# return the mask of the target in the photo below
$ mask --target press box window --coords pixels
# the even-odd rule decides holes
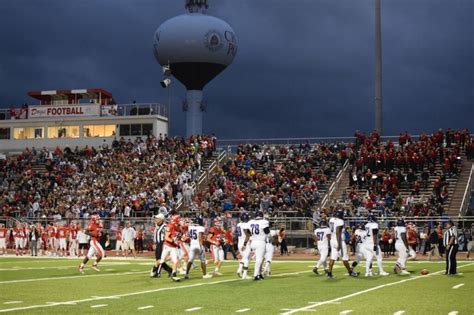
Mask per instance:
[[[88,125],[84,126],[84,137],[108,137],[115,136],[116,132],[116,126],[114,125]]]
[[[13,134],[13,138],[16,140],[29,139],[39,139],[43,138],[44,134],[44,128],[40,127],[30,127],[28,128],[14,128]]]
[[[62,126],[60,127],[48,127],[48,138],[79,138],[79,126]]]
[[[0,128],[0,140],[6,140],[10,139],[10,128]]]
[[[147,136],[151,135],[152,133],[153,135],[153,124],[143,124],[142,127],[142,135]]]
[[[119,129],[120,133],[120,136],[130,136],[130,125],[120,125]]]

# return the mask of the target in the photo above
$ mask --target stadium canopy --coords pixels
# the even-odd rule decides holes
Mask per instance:
[[[31,97],[40,101],[40,105],[63,104],[75,104],[80,103],[80,100],[96,100],[96,103],[103,104],[103,105],[108,104],[112,97],[112,93],[104,89],[98,88],[94,88],[90,89],[82,89],[60,90],[32,91],[26,93]]]

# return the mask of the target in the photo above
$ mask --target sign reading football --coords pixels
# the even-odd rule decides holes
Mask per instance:
[[[54,118],[61,117],[73,117],[96,116],[100,115],[100,105],[76,105],[57,105],[49,106],[45,105],[35,106],[29,106],[28,110],[29,112],[29,118],[45,118],[50,117]]]

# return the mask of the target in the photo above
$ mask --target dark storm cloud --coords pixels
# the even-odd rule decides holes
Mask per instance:
[[[373,0],[209,0],[211,7],[208,12],[230,22],[238,36],[239,50],[234,63],[206,87],[205,94],[209,110],[205,117],[205,132],[214,132],[221,138],[333,136],[351,135],[355,129],[371,130],[373,126],[374,20]],[[152,57],[151,38],[156,28],[165,20],[183,12],[183,0],[98,0],[75,1],[18,0],[0,2],[2,17],[0,21],[0,79],[2,83],[0,103],[4,105],[29,101],[24,95],[27,90],[62,88],[103,87],[112,91],[119,102],[142,101],[160,101],[166,103],[166,92],[159,87],[160,69]],[[474,47],[472,14],[474,10],[474,0],[382,0],[385,134],[391,134],[407,129],[414,133],[449,127],[474,127]],[[172,87],[172,132],[182,134],[184,130],[184,115],[180,109],[185,89],[177,83]]]

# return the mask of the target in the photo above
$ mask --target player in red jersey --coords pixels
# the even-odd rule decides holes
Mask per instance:
[[[14,229],[13,230],[13,234],[15,245],[16,256],[20,255],[21,256],[22,256],[23,242],[23,229],[20,223],[17,223]]]
[[[78,228],[76,223],[74,222],[73,222],[68,229],[67,234],[69,241],[69,254],[71,257],[78,256],[78,247],[77,236]]]
[[[54,256],[58,255],[57,254],[57,241],[56,237],[57,231],[57,227],[55,223],[50,223],[50,224],[47,228],[48,245],[49,251],[49,255]]]
[[[222,227],[222,220],[218,218],[214,220],[214,226],[209,229],[207,240],[211,245],[211,252],[214,262],[216,266],[213,275],[223,275],[219,271],[220,268],[224,259],[224,254],[222,246],[225,235],[225,231]]]
[[[180,266],[181,264],[180,272],[182,275],[186,274],[186,267],[189,257],[189,250],[190,240],[188,232],[190,220],[186,218],[181,221],[180,232],[180,237],[178,242],[179,246],[178,256],[180,260]]]
[[[119,250],[121,252],[122,256],[125,256],[124,247],[123,243],[122,230],[123,229],[120,225],[115,232],[116,244],[116,256],[120,255],[119,254]]]
[[[59,241],[59,248],[60,256],[66,256],[67,254],[67,238],[68,230],[65,224],[64,225],[60,225],[57,230],[57,238]]]
[[[8,231],[5,227],[4,224],[0,224],[0,250],[2,251],[2,255],[6,254],[7,252],[6,244],[7,244]]]
[[[28,251],[28,239],[30,231],[29,227],[27,223],[23,223],[22,228],[22,238],[23,254],[26,255],[27,255]]]
[[[105,255],[105,252],[100,244],[98,240],[100,231],[103,227],[99,220],[99,216],[95,214],[91,216],[91,220],[89,226],[85,229],[85,233],[91,237],[90,243],[90,247],[88,253],[79,267],[79,271],[84,274],[84,267],[87,263],[95,254],[96,260],[91,267],[94,271],[101,271],[97,267],[97,265]]]
[[[178,236],[180,225],[180,215],[173,215],[171,219],[171,223],[166,226],[165,233],[165,237],[163,249],[160,261],[160,265],[158,268],[158,274],[161,270],[162,264],[165,263],[169,255],[172,262],[172,268],[171,279],[177,282],[181,280],[176,274],[178,266]]]

